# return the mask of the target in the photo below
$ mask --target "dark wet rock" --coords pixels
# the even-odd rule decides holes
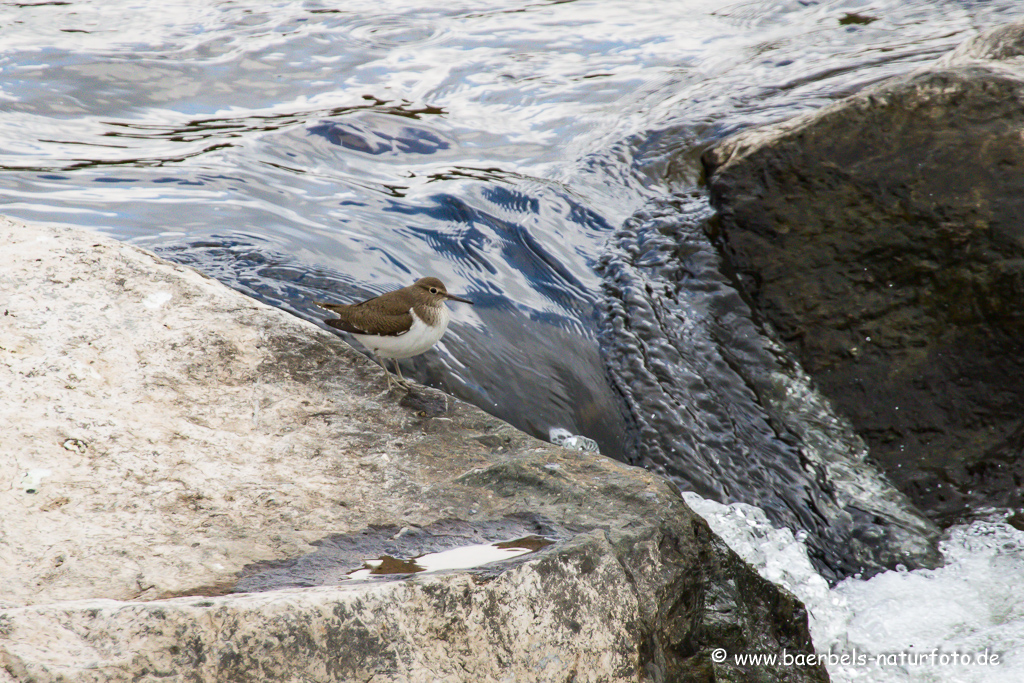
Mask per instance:
[[[895,566],[935,567],[939,530],[916,510],[876,469],[864,462],[866,447],[811,384],[791,355],[757,323],[755,314],[723,272],[722,259],[704,232],[711,213],[704,196],[696,195],[646,207],[619,227],[598,267],[605,281],[601,349],[632,426],[624,443],[630,461],[668,476],[682,488],[723,503],[742,502],[762,508],[772,523],[805,535],[808,553],[817,570],[832,583],[855,574],[871,575]]]
[[[327,331],[245,297],[189,269],[90,233],[0,220],[0,378],[5,449],[16,456],[0,459],[0,524],[0,681],[404,681],[468,680],[683,681],[826,681],[823,667],[739,667],[735,653],[812,653],[805,609],[794,597],[759,576],[720,541],[664,478],[604,457],[543,443],[462,402],[421,387],[412,398],[385,392],[380,368]],[[532,544],[528,555],[482,567],[418,572],[413,565],[420,553],[483,540]],[[391,575],[352,581],[347,574],[363,554],[388,562]],[[725,648],[726,661],[714,661],[714,648]]]
[[[912,500],[938,520],[949,522],[985,506],[1020,507],[1024,468],[1021,407],[1024,403],[1024,114],[1024,26],[1018,22],[969,41],[935,66],[876,86],[808,116],[732,136],[704,155],[713,203],[718,210],[721,249],[754,306],[793,350],[821,389],[869,444],[871,456]]]

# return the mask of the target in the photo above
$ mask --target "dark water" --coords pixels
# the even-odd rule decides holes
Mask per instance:
[[[311,320],[320,317],[312,299],[352,300],[435,275],[478,305],[453,308],[453,325],[436,351],[403,363],[407,374],[450,391],[541,437],[558,427],[591,437],[609,455],[657,469],[710,498],[758,503],[775,522],[805,530],[820,567],[833,577],[869,567],[927,558],[928,528],[864,462],[863,447],[759,326],[721,268],[707,231],[711,217],[700,183],[699,152],[730,131],[811,110],[864,86],[928,63],[978,31],[1020,17],[1018,2],[651,2],[608,0],[600,2],[376,3],[279,2],[72,2],[0,4],[0,211],[16,217],[92,227],[191,265],[244,292]]]

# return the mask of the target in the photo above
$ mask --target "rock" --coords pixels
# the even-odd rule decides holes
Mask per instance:
[[[742,132],[720,143],[704,155],[712,200],[718,210],[721,247],[750,299],[799,358],[818,385],[869,444],[872,456],[904,492],[935,519],[949,522],[982,507],[1020,507],[1024,465],[1024,424],[1020,409],[1024,396],[1024,143],[1024,23],[1016,23],[970,40],[935,66],[878,85],[811,114],[784,123]]]
[[[761,508],[774,525],[800,534],[816,571],[833,584],[853,575],[869,576],[899,565],[915,568],[936,566],[942,561],[936,548],[941,534],[867,459],[868,448],[818,391],[790,352],[762,329],[758,317],[725,274],[717,249],[702,232],[713,217],[704,195],[647,207],[620,225],[597,269],[602,276],[605,298],[600,345],[612,380],[634,425],[626,443],[633,447],[629,462],[669,476],[680,488],[719,502],[741,501]]]
[[[355,681],[644,680],[825,681],[823,667],[747,667],[731,658],[737,653],[812,653],[804,609],[794,597],[761,578],[718,539],[664,479],[606,458],[539,442],[471,406],[424,387],[407,397],[383,393],[381,369],[325,330],[240,295],[193,271],[92,233],[0,221],[0,383],[5,388],[0,414],[6,456],[0,463],[0,582],[0,681]],[[420,553],[509,540],[526,554],[495,563],[427,572],[412,563]],[[385,574],[348,578],[360,561],[378,559]],[[715,647],[729,655],[716,662]]]

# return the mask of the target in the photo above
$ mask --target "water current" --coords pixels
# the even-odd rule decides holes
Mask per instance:
[[[312,321],[323,317],[312,300],[352,301],[435,275],[477,305],[454,306],[450,332],[432,353],[402,362],[406,375],[445,389],[541,437],[562,429],[594,440],[605,454],[662,472],[686,489],[722,503],[751,503],[804,540],[814,565],[830,582],[903,564],[934,564],[936,532],[869,466],[864,445],[820,397],[789,355],[760,325],[722,267],[707,230],[712,216],[701,182],[700,153],[729,132],[807,112],[876,82],[927,65],[973,34],[1024,15],[1017,0],[669,1],[660,0],[421,2],[67,0],[0,5],[0,212],[19,218],[91,227],[190,265],[246,293]]]

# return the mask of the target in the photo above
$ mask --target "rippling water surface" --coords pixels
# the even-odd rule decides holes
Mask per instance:
[[[811,395],[798,369],[761,331],[724,275],[704,230],[710,214],[700,184],[699,152],[730,131],[808,111],[871,83],[925,65],[978,31],[1020,17],[1017,1],[745,2],[604,0],[597,2],[158,2],[105,0],[0,4],[0,212],[22,218],[92,227],[187,263],[249,294],[311,320],[320,318],[313,299],[356,300],[435,274],[476,306],[454,306],[451,330],[436,351],[404,363],[407,373],[448,390],[542,437],[557,427],[595,439],[605,453],[665,472],[683,486],[719,500],[756,503],[776,523],[808,531],[815,562],[833,579],[908,556],[926,561],[931,530],[863,465],[863,448],[825,404],[792,397]],[[835,479],[862,478],[845,489]]]

